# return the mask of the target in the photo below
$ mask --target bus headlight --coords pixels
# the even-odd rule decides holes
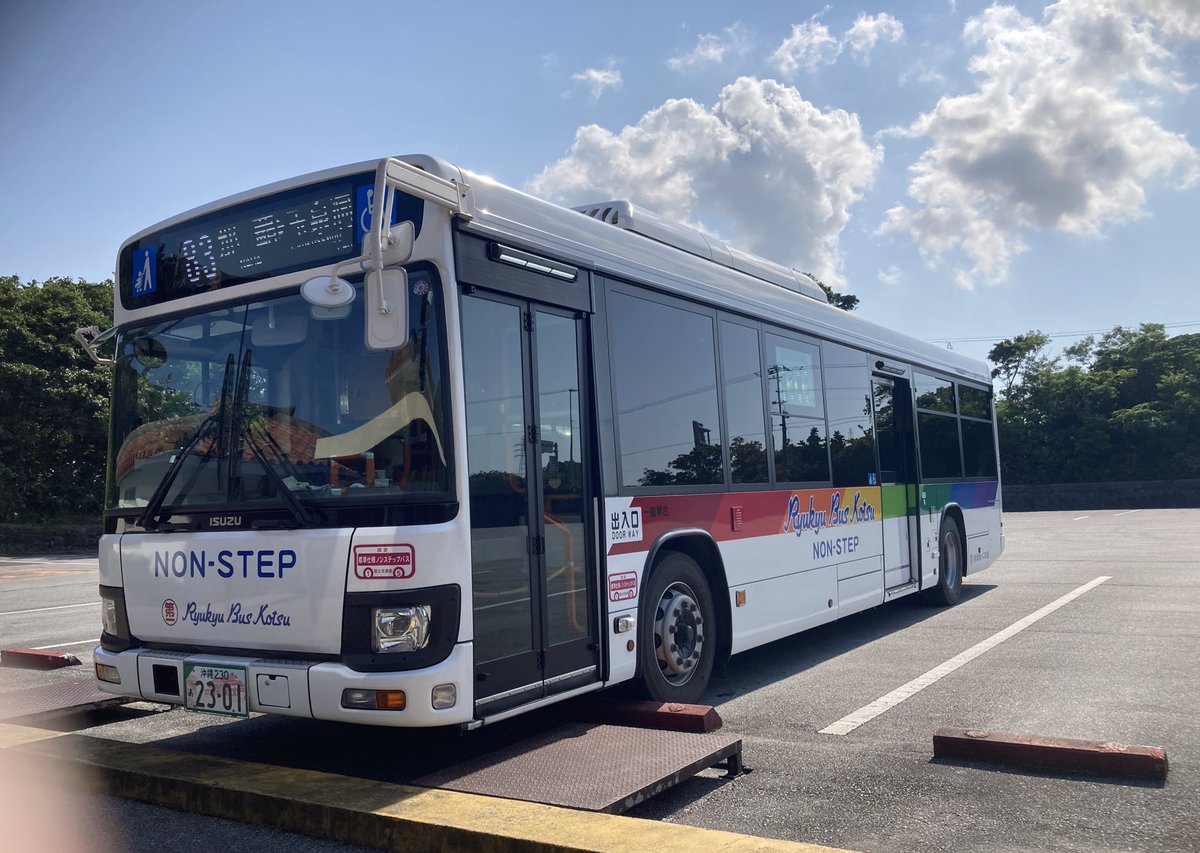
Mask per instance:
[[[101,613],[102,631],[100,639],[101,646],[111,652],[125,651],[135,644],[130,632],[123,588],[100,585],[99,590],[101,605]]]
[[[101,610],[102,630],[111,635],[118,635],[119,629],[118,625],[117,606],[117,602],[114,598],[104,597],[101,600]]]
[[[411,606],[372,608],[372,623],[374,627],[373,648],[376,653],[395,652],[411,652],[425,648],[429,641],[430,607],[426,605],[415,605]]]

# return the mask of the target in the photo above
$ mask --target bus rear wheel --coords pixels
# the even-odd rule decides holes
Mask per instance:
[[[950,606],[955,604],[961,599],[965,556],[962,534],[957,521],[947,518],[943,523],[939,539],[939,575],[937,585],[925,591],[923,595],[927,602],[939,606]]]
[[[697,563],[684,553],[672,552],[659,561],[652,571],[643,601],[639,632],[640,638],[639,661],[643,688],[650,698],[660,702],[694,703],[702,696],[708,684],[714,663],[717,645],[715,608],[707,579]]]

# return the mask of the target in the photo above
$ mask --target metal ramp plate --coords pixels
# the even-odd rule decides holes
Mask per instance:
[[[703,734],[579,723],[570,724],[411,781],[413,785],[529,801],[597,812],[620,813],[724,760],[732,773],[741,773],[741,738],[717,733]]]
[[[124,704],[133,701],[128,697],[101,692],[92,681],[62,681],[54,684],[24,690],[0,693],[0,720],[11,721],[34,717],[44,720],[78,711],[92,710]]]

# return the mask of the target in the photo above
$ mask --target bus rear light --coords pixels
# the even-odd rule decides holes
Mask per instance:
[[[97,680],[113,684],[121,684],[121,679],[119,671],[116,666],[95,662],[95,669]]]
[[[350,709],[384,710],[401,711],[406,708],[406,693],[402,690],[344,689],[342,696],[342,707]]]
[[[442,684],[434,687],[431,694],[431,705],[436,710],[443,710],[451,708],[455,706],[457,699],[457,694],[456,685],[452,684]]]
[[[376,653],[401,652],[412,652],[425,648],[429,643],[430,608],[427,604],[410,606],[383,608],[374,608],[372,612],[372,623],[374,627],[373,648]]]

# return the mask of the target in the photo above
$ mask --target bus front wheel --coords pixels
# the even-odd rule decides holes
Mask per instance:
[[[939,575],[937,585],[925,591],[924,596],[927,602],[939,606],[950,606],[955,604],[961,599],[964,570],[965,553],[961,531],[956,520],[948,518],[943,521],[939,539]]]
[[[707,579],[697,563],[684,553],[671,552],[655,565],[645,589],[639,631],[641,681],[645,691],[653,699],[660,702],[695,703],[706,689],[713,667],[717,645],[715,608]]]

